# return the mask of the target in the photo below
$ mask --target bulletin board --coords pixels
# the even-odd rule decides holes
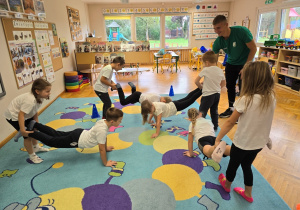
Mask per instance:
[[[71,7],[67,6],[68,19],[69,21],[70,30],[72,41],[78,41],[83,39],[82,31],[81,26],[80,20],[79,11],[78,9],[75,9]]]
[[[2,23],[9,52],[18,88],[20,88],[32,83],[36,78],[45,77],[50,82],[54,82],[54,72],[64,67],[63,66],[61,50],[55,24],[46,22],[18,19],[6,18],[2,18]]]
[[[193,15],[193,35],[197,36],[194,38],[197,39],[214,39],[218,37],[218,36],[214,31],[212,23],[214,18],[218,15],[224,15],[227,19],[228,15],[228,12],[194,12]]]

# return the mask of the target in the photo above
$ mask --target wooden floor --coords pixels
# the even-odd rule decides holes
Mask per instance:
[[[276,87],[275,90],[276,91],[277,105],[273,122],[270,136],[273,142],[273,148],[271,151],[266,147],[260,152],[254,162],[254,166],[265,178],[275,190],[285,201],[289,205],[291,209],[296,209],[296,205],[300,202],[300,96],[292,94],[283,89]],[[125,94],[130,94],[130,87],[127,83],[131,81],[137,86],[137,90],[144,92],[150,92],[162,94],[168,94],[172,84],[175,94],[186,93],[196,88],[194,81],[199,72],[195,71],[189,70],[186,65],[181,65],[182,71],[177,73],[172,74],[167,71],[163,74],[150,71],[137,75],[125,76],[121,75],[113,76],[113,81],[120,83],[124,90]],[[67,92],[62,95],[63,98],[90,97],[96,97],[92,87],[87,85],[78,93],[69,93]],[[221,94],[219,106],[219,113],[225,111],[228,107],[226,88]],[[237,125],[227,134],[231,140],[235,133]],[[219,119],[219,126],[221,126],[227,119]],[[117,95],[117,91],[108,91],[111,96]],[[255,185],[255,177],[254,180],[254,187],[260,187]]]

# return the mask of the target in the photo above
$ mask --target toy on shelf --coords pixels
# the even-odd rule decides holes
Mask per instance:
[[[278,34],[272,34],[274,35],[270,35],[270,39],[265,41],[264,44],[265,47],[269,47],[276,46],[278,39],[279,41],[280,35]]]

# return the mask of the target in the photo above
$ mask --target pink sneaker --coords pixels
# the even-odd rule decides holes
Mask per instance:
[[[251,203],[253,202],[253,198],[251,197],[247,197],[245,194],[245,190],[244,189],[240,187],[236,187],[235,189],[234,187],[234,191],[241,195],[245,200]]]
[[[218,179],[220,183],[224,189],[225,191],[229,193],[230,191],[230,187],[229,189],[225,187],[226,178],[224,174],[222,173],[221,173],[218,178]]]

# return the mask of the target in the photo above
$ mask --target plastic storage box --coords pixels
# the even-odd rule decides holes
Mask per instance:
[[[281,73],[288,74],[288,68],[286,67],[281,67]]]
[[[292,65],[288,65],[288,75],[295,77],[297,76],[297,67]]]

